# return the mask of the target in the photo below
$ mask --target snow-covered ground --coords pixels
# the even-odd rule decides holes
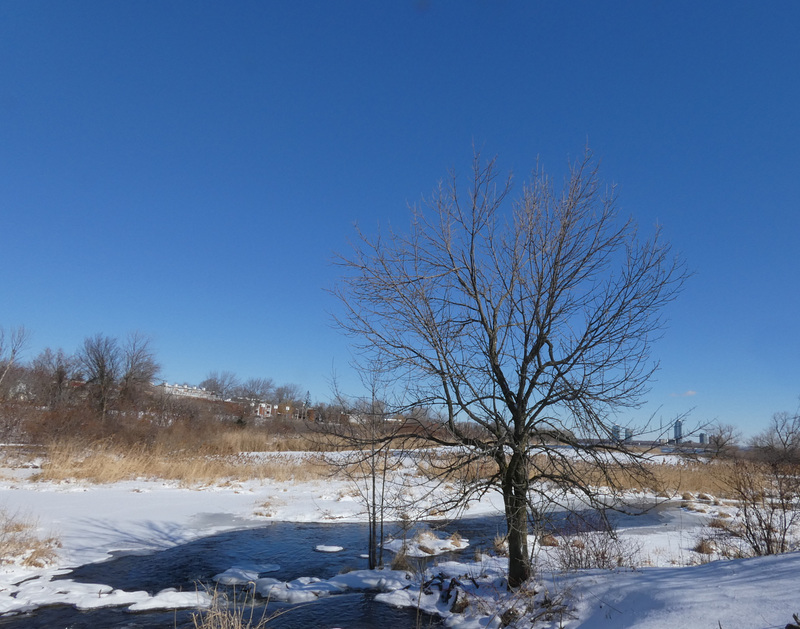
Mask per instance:
[[[215,578],[221,584],[250,583],[260,595],[289,602],[315,600],[353,589],[380,591],[379,599],[389,604],[418,606],[445,617],[449,627],[469,628],[531,625],[518,617],[539,618],[540,626],[575,628],[671,627],[748,628],[784,627],[800,609],[800,554],[707,563],[692,550],[709,517],[733,508],[705,505],[706,513],[683,509],[678,502],[639,521],[626,519],[620,523],[620,548],[637,564],[637,569],[562,571],[565,547],[542,546],[537,554],[538,583],[528,592],[509,593],[504,586],[505,559],[476,553],[473,562],[431,561],[425,575],[400,572],[359,570],[340,575],[311,575],[286,583],[263,575],[270,566],[251,571],[235,566]],[[182,487],[174,483],[142,480],[103,485],[76,483],[35,483],[27,479],[32,470],[6,470],[0,485],[0,510],[36,524],[41,537],[57,536],[61,543],[56,561],[46,568],[30,568],[11,563],[0,566],[0,613],[15,613],[54,603],[68,603],[84,609],[115,604],[134,610],[206,606],[211,600],[201,592],[123,592],[98,583],[90,585],[52,578],[80,565],[109,558],[113,551],[153,551],[179,545],[217,532],[259,526],[267,520],[301,522],[349,522],[366,520],[363,508],[348,481],[328,479],[308,482],[245,482],[206,487]],[[428,534],[415,537],[407,555],[434,555],[469,544],[469,540]],[[497,514],[502,504],[491,495],[470,508],[466,515]],[[428,498],[408,486],[403,491],[424,512]],[[319,540],[318,552],[337,552],[337,539]],[[389,550],[399,551],[402,541],[387,543]]]

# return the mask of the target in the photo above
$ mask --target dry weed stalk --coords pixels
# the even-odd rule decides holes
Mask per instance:
[[[207,610],[193,614],[192,619],[194,629],[263,629],[274,619],[288,610],[280,610],[268,614],[268,604],[264,606],[260,614],[256,614],[256,607],[248,604],[244,601],[238,601],[235,589],[230,596],[220,592],[215,588],[213,592],[211,605]]]
[[[17,515],[12,515],[0,510],[0,564],[8,564],[17,563],[24,566],[34,568],[42,568],[53,562],[56,557],[57,550],[61,545],[58,539],[54,537],[41,538],[36,532],[35,524]]]

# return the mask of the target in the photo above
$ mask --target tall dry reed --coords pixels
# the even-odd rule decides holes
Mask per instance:
[[[223,455],[185,449],[175,450],[159,445],[122,448],[106,441],[89,444],[78,442],[62,441],[47,446],[41,465],[41,471],[33,478],[43,481],[60,481],[72,479],[96,483],[111,483],[125,480],[144,479],[172,480],[188,486],[203,484],[252,480],[303,481],[321,478],[327,475],[328,467],[320,457],[312,455],[260,454],[239,453]]]

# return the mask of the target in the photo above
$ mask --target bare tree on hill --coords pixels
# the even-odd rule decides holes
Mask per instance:
[[[276,403],[289,403],[298,404],[302,402],[304,396],[303,391],[301,386],[293,383],[286,383],[276,387],[274,391],[274,395]]]
[[[26,346],[31,336],[24,326],[19,326],[8,331],[8,333],[0,326],[0,386],[14,366],[20,354]]]
[[[214,393],[224,400],[229,399],[240,385],[239,381],[236,375],[229,371],[218,372],[212,371],[207,375],[206,379],[201,382],[199,386]]]
[[[66,354],[61,348],[56,351],[46,348],[32,360],[31,378],[35,398],[46,405],[50,410],[54,410],[69,400],[72,390],[71,383],[77,376],[77,363],[74,357]]]
[[[150,386],[160,370],[160,366],[151,347],[150,338],[138,332],[129,334],[121,351],[122,355],[122,373],[120,387],[120,394],[123,399],[129,402],[136,403],[144,390]]]
[[[249,400],[270,401],[274,395],[275,387],[273,380],[269,378],[250,378],[244,382],[238,387],[236,392],[237,396]]]
[[[409,403],[439,410],[445,419],[437,425],[420,425],[419,434],[438,444],[456,446],[463,455],[453,458],[451,466],[487,465],[488,483],[503,495],[508,533],[510,586],[517,587],[531,575],[527,542],[530,491],[544,478],[557,487],[578,491],[591,501],[597,498],[590,484],[604,479],[612,484],[617,468],[608,464],[610,452],[627,463],[627,450],[610,443],[615,412],[637,407],[658,364],[651,359],[652,346],[662,327],[660,310],[677,296],[687,274],[681,261],[670,252],[658,229],[650,239],[641,239],[632,221],[619,220],[614,190],[605,191],[589,152],[571,168],[561,191],[556,193],[552,181],[538,169],[515,201],[510,201],[511,179],[500,180],[493,160],[484,165],[476,154],[468,189],[464,195],[453,173],[422,206],[413,208],[408,232],[390,230],[373,237],[359,231],[351,253],[338,258],[344,274],[335,290],[345,310],[337,322],[352,338],[366,365],[375,353],[388,360],[387,367],[407,381]],[[585,473],[584,463],[592,464],[592,478]]]
[[[91,396],[101,415],[106,417],[112,403],[116,398],[118,380],[122,372],[123,359],[117,339],[101,334],[97,334],[91,337],[87,337],[77,354],[77,361]]]

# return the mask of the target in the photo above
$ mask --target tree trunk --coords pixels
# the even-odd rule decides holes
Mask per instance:
[[[524,466],[519,465],[515,455],[512,459],[503,479],[503,494],[508,533],[507,539],[509,556],[508,579],[509,588],[517,588],[531,577],[531,568],[529,559],[527,539],[528,530],[527,513],[527,479],[524,473]]]
[[[371,483],[371,504],[369,507],[369,539],[369,569],[374,570],[378,564],[377,557],[377,511],[376,478],[375,455],[373,451],[370,461]]]

